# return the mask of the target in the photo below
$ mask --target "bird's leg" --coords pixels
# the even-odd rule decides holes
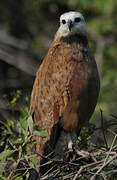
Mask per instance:
[[[73,143],[71,139],[69,139],[68,144],[68,148],[69,152],[72,152],[73,150]]]
[[[91,156],[90,155],[87,151],[81,150],[80,149],[77,143],[77,139],[78,139],[77,135],[74,133],[69,133],[68,138],[69,136],[68,141],[68,148],[69,152],[71,152],[75,151],[76,154],[83,157],[84,158]]]
[[[66,154],[66,159],[69,160],[72,158],[73,158],[74,153],[73,153],[75,149],[76,149],[79,147],[75,148],[77,145],[76,143],[77,139],[77,135],[74,133],[69,133],[71,132],[67,133],[67,146],[68,150]]]
[[[75,146],[77,146],[77,142],[76,144],[77,139],[77,135],[74,133],[69,133],[68,136],[68,148],[69,152],[72,152]]]

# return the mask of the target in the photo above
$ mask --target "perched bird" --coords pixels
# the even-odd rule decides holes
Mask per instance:
[[[68,134],[67,142],[68,146],[68,149],[71,149],[74,144],[74,136],[78,135],[84,123],[88,122],[95,108],[99,94],[100,86],[100,82],[96,63],[94,57],[91,52],[89,48],[87,37],[87,32],[85,23],[84,18],[81,13],[72,11],[62,14],[60,17],[60,26],[56,34],[53,42],[37,73],[32,92],[31,100],[30,105],[30,112],[36,125],[44,128],[48,133],[47,137],[44,138],[40,137],[36,137],[36,151],[42,155],[45,153],[48,148],[54,149],[60,136],[62,130]],[[47,146],[49,141],[51,142],[47,148]],[[40,162],[40,156],[39,159]]]

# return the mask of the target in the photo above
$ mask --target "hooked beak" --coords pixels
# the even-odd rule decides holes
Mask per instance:
[[[72,20],[69,20],[68,23],[68,27],[71,32],[72,26],[73,28],[73,24]]]

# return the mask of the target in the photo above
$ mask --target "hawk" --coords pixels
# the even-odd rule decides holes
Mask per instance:
[[[96,63],[94,57],[91,52],[89,48],[87,36],[87,32],[85,23],[84,18],[81,13],[72,11],[62,14],[60,17],[60,26],[50,47],[47,54],[40,67],[37,73],[32,92],[30,106],[30,112],[36,125],[44,128],[48,133],[47,137],[44,138],[40,137],[36,137],[36,151],[42,155],[49,149],[54,149],[59,139],[62,129],[68,136],[67,141],[68,149],[71,149],[74,144],[74,135],[78,135],[83,125],[88,122],[95,108],[99,94],[100,87],[100,83],[99,76]],[[47,147],[49,140],[51,143]],[[39,161],[42,159],[39,157]]]

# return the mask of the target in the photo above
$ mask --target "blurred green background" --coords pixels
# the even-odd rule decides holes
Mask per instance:
[[[29,106],[30,96],[36,72],[38,68],[46,54],[49,47],[59,26],[59,17],[62,13],[73,10],[80,11],[83,15],[86,21],[88,32],[89,43],[92,50],[94,52],[100,74],[101,84],[101,89],[99,101],[97,106],[96,115],[93,119],[98,120],[100,113],[100,107],[103,111],[103,114],[106,120],[110,119],[111,115],[117,116],[117,1],[115,0],[47,0],[1,0],[0,3],[0,116],[1,120],[16,119],[20,114],[20,110],[24,108],[25,106]],[[11,106],[7,106],[10,102]],[[15,104],[15,107],[12,105]]]

